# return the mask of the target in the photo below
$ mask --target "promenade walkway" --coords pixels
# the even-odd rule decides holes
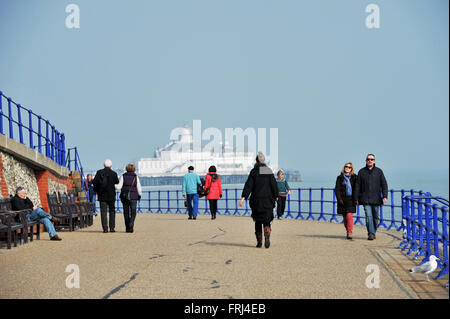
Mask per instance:
[[[125,233],[122,213],[116,216],[116,233],[102,234],[99,215],[95,220],[94,226],[74,232],[60,232],[63,242],[49,242],[47,233],[43,233],[40,240],[10,250],[0,249],[0,298],[221,298],[367,298],[371,299],[384,298],[406,299],[429,298],[448,298],[448,289],[444,286],[448,281],[448,276],[436,281],[427,282],[423,274],[409,274],[408,269],[417,264],[397,248],[402,233],[379,229],[376,241],[368,241],[365,227],[355,225],[353,241],[345,240],[345,231],[342,224],[301,220],[274,220],[270,249],[256,248],[251,217],[218,216],[216,220],[211,220],[209,215],[200,215],[197,220],[188,220],[185,214],[138,214],[135,225],[135,234]],[[72,272],[66,272],[66,267],[71,264],[78,264],[80,272],[80,288],[66,288],[66,279]],[[376,265],[379,270],[379,288],[367,288],[366,278],[375,273],[366,271],[367,265]]]

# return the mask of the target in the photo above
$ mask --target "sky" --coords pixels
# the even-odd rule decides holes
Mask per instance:
[[[363,166],[366,154],[375,153],[378,166],[389,172],[444,174],[448,185],[449,129],[449,33],[448,0],[347,1],[325,0],[193,0],[125,1],[85,0],[0,0],[0,90],[18,103],[49,119],[66,137],[67,147],[77,146],[84,169],[100,169],[106,158],[111,158],[114,168],[120,168],[142,157],[152,157],[155,149],[167,144],[172,129],[201,120],[203,129],[214,127],[224,132],[226,128],[278,128],[278,162],[281,167],[298,170],[305,175],[320,172],[337,176],[345,162],[352,161],[357,169]],[[66,8],[68,4],[76,4],[80,10],[80,28],[66,28]],[[372,3],[379,5],[380,28],[368,28],[366,6]]]

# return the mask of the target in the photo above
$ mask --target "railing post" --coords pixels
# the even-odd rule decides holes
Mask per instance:
[[[402,215],[403,221],[406,225],[408,220],[407,204],[407,200],[403,195],[402,198]],[[402,252],[404,250],[408,243],[408,237],[406,231],[407,226],[406,228],[405,226],[405,230],[403,234],[403,239],[402,241],[397,248],[399,249],[402,248]],[[405,247],[402,247],[403,246]]]
[[[137,213],[142,213],[141,202],[139,199],[137,202]]]
[[[421,265],[429,260],[429,257],[432,253],[431,249],[432,243],[432,232],[431,219],[432,215],[431,206],[431,200],[432,199],[428,198],[425,201],[425,225],[426,243],[425,258],[422,260]],[[432,195],[428,193],[426,194],[431,196]]]
[[[0,134],[4,135],[3,126],[3,111],[2,104],[3,94],[1,90],[0,92]]]
[[[59,155],[60,155],[59,150],[59,133],[56,129],[55,131],[55,157],[54,161],[59,164],[60,164],[59,161],[60,160]]]
[[[61,162],[62,160],[62,164],[63,166],[66,160],[65,155],[66,152],[65,149],[65,135],[63,134],[61,134],[61,147],[62,155]]]
[[[411,233],[410,248],[407,254],[405,255],[409,255],[413,252],[417,251],[417,241],[416,243],[417,237],[417,232],[416,227],[417,221],[416,223],[415,208],[415,200],[414,196],[411,196],[410,200],[411,206]]]
[[[401,189],[402,208],[402,219],[401,224],[397,229],[397,231],[403,230],[403,238],[405,238],[406,234],[406,220],[404,215],[403,204],[403,200],[405,196],[405,190],[403,189]]]
[[[324,215],[324,205],[323,207],[324,201],[324,190],[322,186],[321,191],[321,199],[320,204],[321,206],[320,211],[320,215],[318,219],[319,222],[322,218],[325,222],[326,220],[326,219]]]
[[[315,220],[312,214],[312,188],[309,188],[309,214],[307,218],[305,219],[308,220],[310,219]]]
[[[21,114],[21,108],[22,108],[20,104],[18,104],[17,107],[18,118],[19,134],[19,140],[21,144],[24,144],[23,139],[23,126]]]
[[[50,154],[49,131],[49,121],[47,120],[45,120],[46,124],[46,135],[45,139],[46,143],[46,157],[51,157]]]
[[[395,222],[395,212],[394,207],[395,209],[394,194],[394,190],[392,189],[390,190],[391,196],[391,223],[387,229],[388,230],[389,230],[393,227],[396,227]]]
[[[339,220],[337,219],[336,208],[336,199],[335,192],[333,189],[333,201],[332,212],[332,216],[330,220],[330,222],[334,221],[338,223],[339,223]]]
[[[42,139],[41,141],[42,136],[41,119],[42,119],[40,115],[38,117],[38,149],[39,153],[43,154],[42,153]]]
[[[440,279],[443,275],[449,274],[449,267],[448,250],[449,246],[448,227],[448,220],[447,218],[448,208],[444,206],[441,207],[442,217],[442,233],[443,255],[443,260],[440,261],[440,265],[441,269],[440,273],[437,275],[436,279]]]
[[[9,137],[12,139],[14,139],[13,128],[13,121],[12,112],[11,103],[11,99],[12,98],[8,97],[8,112],[9,130]]]
[[[304,217],[301,212],[301,188],[298,188],[298,213],[295,219],[302,218],[300,219],[304,219]]]
[[[29,145],[31,149],[34,149],[33,137],[33,133],[32,116],[32,110],[28,110],[29,115],[28,119],[29,123],[28,127],[29,131]]]
[[[168,207],[166,213],[171,213],[170,206],[170,190],[167,190],[167,199]]]
[[[386,224],[384,222],[383,205],[380,205],[380,208],[379,213],[380,211],[379,220],[379,224],[378,222],[377,228],[381,227],[379,226],[384,226],[382,227],[387,228]]]
[[[55,133],[55,129],[53,125],[51,127],[51,146],[50,150],[51,152],[50,156],[51,154],[51,159],[54,160],[54,147],[55,135],[54,137]],[[76,150],[75,153],[76,155]],[[76,157],[75,158],[76,160]]]
[[[225,195],[226,209],[224,213],[224,215],[228,215],[226,214],[230,215],[231,214],[229,210],[228,201],[228,189],[225,189]]]
[[[158,190],[158,211],[157,209],[156,213],[162,213],[161,207],[160,203],[161,205],[160,192],[162,191]]]
[[[411,198],[413,195],[409,196],[405,196],[406,219],[407,236],[406,237],[407,243],[408,244],[403,247],[402,251],[412,246],[413,237],[412,234],[413,219],[411,207],[412,201],[411,203]]]
[[[235,203],[235,213],[234,211],[233,216],[235,215],[239,215],[240,216],[239,208],[238,205],[238,201],[237,188],[234,189],[235,199],[234,197]]]
[[[152,213],[151,204],[151,191],[148,191],[148,212],[151,213]]]
[[[180,213],[180,214],[182,213],[179,206],[179,190],[176,190],[176,202],[177,208],[176,212],[177,214]]]
[[[419,239],[418,247],[418,251],[413,259],[413,260],[417,260],[418,257],[426,255],[425,254],[424,246],[423,225],[423,201],[421,197],[417,202],[418,207],[418,217],[417,221],[419,236],[418,241]]]
[[[289,192],[287,195],[287,213],[285,218],[293,218],[293,216],[291,214],[291,200]]]

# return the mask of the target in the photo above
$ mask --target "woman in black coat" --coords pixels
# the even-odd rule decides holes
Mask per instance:
[[[128,164],[126,167],[126,173],[123,174],[119,182],[116,186],[116,190],[121,190],[120,197],[123,206],[125,227],[127,233],[134,233],[134,224],[136,216],[137,207],[137,203],[140,199],[142,194],[142,188],[138,177],[135,172],[136,169],[134,164]]]
[[[264,227],[265,248],[269,248],[270,242],[271,227],[270,224],[274,218],[273,209],[278,196],[278,189],[276,181],[272,171],[265,163],[265,157],[260,151],[256,159],[256,163],[249,175],[244,187],[239,205],[241,207],[244,201],[250,197],[250,205],[252,212],[252,217],[255,224],[255,234],[257,241],[257,247],[262,247],[262,237],[263,225]]]
[[[343,215],[344,225],[346,229],[347,233],[347,239],[352,239],[353,225],[353,215],[356,211],[356,206],[353,200],[353,192],[355,184],[357,177],[354,171],[353,165],[350,161],[344,165],[340,175],[336,178],[335,192],[336,198],[338,202],[338,213]]]

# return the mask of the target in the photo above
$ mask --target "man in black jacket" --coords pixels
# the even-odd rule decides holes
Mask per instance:
[[[28,221],[38,221],[44,225],[50,237],[50,240],[60,241],[61,239],[56,233],[55,229],[51,221],[52,217],[51,215],[46,213],[43,209],[33,205],[32,201],[28,198],[26,190],[22,187],[18,187],[16,191],[16,195],[12,198],[11,202],[12,210],[14,211],[25,210],[29,209],[33,211],[27,215]]]
[[[369,153],[366,157],[366,166],[359,170],[353,194],[355,203],[357,206],[359,204],[364,206],[366,218],[366,226],[368,233],[368,240],[376,239],[376,232],[379,219],[379,212],[380,206],[387,202],[388,194],[388,187],[386,179],[382,170],[375,166],[375,156]]]
[[[100,203],[101,219],[104,234],[108,232],[108,224],[107,211],[109,207],[109,228],[110,232],[115,232],[115,205],[116,195],[115,184],[119,184],[119,180],[116,172],[111,169],[112,165],[111,160],[107,159],[104,164],[104,169],[98,170],[93,181],[94,190],[97,194]]]

